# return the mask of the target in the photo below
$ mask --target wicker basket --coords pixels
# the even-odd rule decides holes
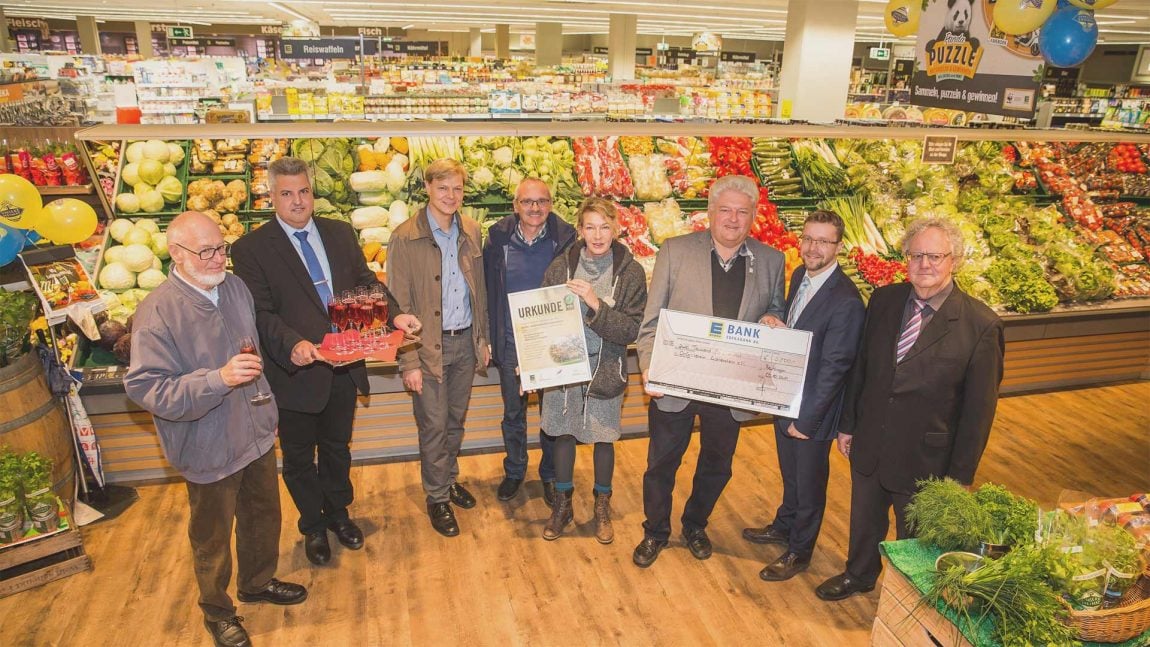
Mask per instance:
[[[1115,643],[1129,640],[1140,635],[1150,628],[1150,565],[1147,565],[1136,583],[1126,591],[1115,608],[1092,611],[1080,611],[1071,609],[1065,623],[1077,630],[1079,639],[1094,642]]]

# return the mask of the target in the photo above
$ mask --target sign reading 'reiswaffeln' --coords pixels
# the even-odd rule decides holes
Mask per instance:
[[[1027,118],[1033,115],[1039,86],[1042,76],[1043,61],[1037,47],[1037,32],[1016,36],[1005,35],[993,25],[993,0],[930,0],[921,17],[916,46],[915,70],[912,79],[911,103],[916,105]]]

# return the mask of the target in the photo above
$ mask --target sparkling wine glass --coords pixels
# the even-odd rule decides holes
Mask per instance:
[[[382,285],[377,284],[372,293],[373,317],[379,330],[380,337],[383,341],[382,347],[387,348],[389,345],[385,339],[389,331],[387,323],[389,312],[389,307],[385,292]]]
[[[244,336],[240,341],[240,347],[239,352],[245,354],[258,354],[255,339],[250,336]],[[258,377],[256,378],[257,388],[256,394],[251,397],[249,401],[253,404],[261,404],[269,401],[272,397],[270,393],[264,393],[258,384]]]
[[[339,298],[333,295],[328,301],[327,305],[329,317],[338,334],[336,335],[335,350],[340,351],[346,350],[345,339],[343,333],[348,327],[348,308]]]

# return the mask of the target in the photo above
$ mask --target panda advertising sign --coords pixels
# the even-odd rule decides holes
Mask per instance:
[[[994,26],[993,15],[995,0],[930,0],[922,13],[917,34],[915,68],[912,80],[911,103],[916,105],[1027,118],[1033,115],[1044,63],[1037,47],[1037,31],[1017,36],[1007,35]],[[999,0],[1041,5],[1055,0]]]

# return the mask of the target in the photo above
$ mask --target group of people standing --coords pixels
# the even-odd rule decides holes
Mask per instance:
[[[648,459],[643,479],[644,537],[632,553],[635,565],[648,568],[670,541],[674,479],[698,421],[700,446],[693,484],[681,518],[682,539],[695,559],[711,557],[707,523],[729,479],[741,424],[755,413],[654,392],[646,381],[662,309],[808,330],[813,336],[798,417],[774,420],[784,495],[771,523],[742,532],[747,541],[786,547],[760,574],[764,580],[787,580],[808,567],[824,513],[831,444],[851,459],[853,481],[849,552],[845,572],[817,587],[817,596],[831,601],[872,589],[879,572],[878,544],[886,535],[888,510],[895,507],[899,538],[907,535],[903,510],[920,478],[946,475],[970,484],[989,433],[1002,374],[1003,324],[990,310],[955,287],[952,274],[962,260],[962,233],[948,221],[928,218],[912,225],[903,244],[910,282],[876,290],[868,310],[835,260],[843,245],[843,220],[824,210],[809,214],[800,240],[803,263],[784,294],[784,255],[748,236],[760,196],[753,180],[739,176],[720,177],[709,189],[709,229],[667,240],[659,251],[649,288],[642,268],[617,239],[620,229],[614,203],[592,196],[579,206],[574,227],[554,215],[547,183],[530,177],[516,188],[512,214],[492,225],[484,243],[479,224],[460,213],[468,171],[459,162],[444,158],[423,170],[428,203],[392,232],[386,266],[390,324],[408,335],[397,359],[405,388],[412,393],[428,518],[435,531],[449,538],[461,533],[454,508],[474,508],[477,499],[461,482],[458,461],[474,375],[496,364],[503,403],[504,476],[495,493],[500,502],[517,497],[528,474],[528,396],[520,379],[508,293],[563,284],[580,300],[592,380],[542,392],[539,474],[550,513],[542,538],[559,539],[574,519],[576,444],[593,444],[595,538],[612,543],[611,505],[614,443],[620,436],[622,399],[627,385],[627,347],[634,342],[650,403]],[[332,559],[329,531],[348,550],[362,549],[365,535],[347,511],[353,500],[350,445],[357,394],[369,393],[364,363],[331,364],[316,349],[330,328],[325,303],[342,290],[375,284],[350,225],[313,216],[312,180],[307,162],[284,157],[268,167],[275,219],[228,246],[211,220],[196,211],[183,213],[170,224],[171,277],[142,302],[136,314],[126,393],[153,414],[164,454],[188,482],[189,532],[205,624],[217,645],[250,645],[227,589],[231,576],[230,540],[235,527],[240,601],[296,605],[308,597],[305,587],[275,579],[280,519],[273,440],[279,433],[285,485],[299,513],[298,524],[308,561],[322,566]],[[242,337],[259,338],[258,352],[241,350]],[[261,404],[251,396],[269,388],[275,401]],[[223,269],[231,253],[235,276]]]

